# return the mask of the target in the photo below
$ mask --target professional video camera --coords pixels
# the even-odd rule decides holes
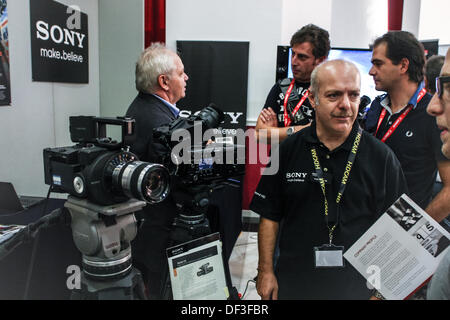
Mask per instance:
[[[159,164],[154,164],[138,161],[137,156],[129,152],[123,143],[128,139],[133,139],[135,119],[123,118],[103,118],[88,116],[78,116],[69,118],[71,140],[79,144],[66,147],[48,148],[44,149],[44,161],[45,183],[53,186],[53,192],[68,193],[79,198],[86,198],[97,204],[106,205],[121,203],[133,198],[145,201],[149,203],[156,203],[161,201],[167,196],[169,189],[169,175],[167,169]],[[118,125],[122,127],[122,142],[117,142],[106,136],[106,125]]]
[[[168,124],[155,129],[153,134],[154,140],[162,144],[166,148],[166,153],[161,153],[159,162],[169,169],[171,175],[176,176],[181,183],[188,186],[195,185],[205,185],[221,183],[232,177],[244,175],[245,169],[245,146],[237,144],[233,137],[222,138],[221,131],[217,128],[224,118],[223,112],[213,104],[211,104],[197,113],[185,118],[181,117]]]
[[[70,130],[71,140],[79,144],[66,147],[43,149],[44,159],[45,183],[51,185],[52,191],[70,194],[64,206],[70,212],[72,233],[75,245],[83,255],[83,271],[81,281],[81,289],[73,291],[72,298],[80,299],[146,299],[145,290],[140,272],[132,267],[131,244],[137,233],[137,221],[134,213],[141,210],[148,203],[157,203],[162,201],[168,196],[170,176],[168,170],[161,165],[139,161],[136,155],[129,152],[124,143],[133,140],[135,120],[127,118],[103,118],[86,116],[70,117]],[[122,126],[122,141],[118,142],[106,137],[106,125]]]
[[[169,169],[172,178],[171,194],[176,204],[178,211],[178,216],[174,219],[170,236],[170,246],[187,242],[210,234],[211,230],[207,216],[211,195],[213,191],[228,185],[239,187],[239,181],[232,179],[243,175],[245,171],[245,146],[236,142],[237,137],[222,137],[222,130],[218,127],[224,118],[223,112],[213,104],[186,118],[181,117],[168,124],[155,129],[153,136],[154,141],[164,146],[163,151],[159,155],[159,162]],[[161,294],[161,299],[171,299],[170,275],[166,272],[164,284]],[[196,274],[200,276],[213,270],[206,265]]]

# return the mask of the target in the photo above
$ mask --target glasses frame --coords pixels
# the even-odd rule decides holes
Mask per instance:
[[[439,76],[441,77],[436,77],[436,92],[439,98],[443,98],[442,97],[444,90],[444,84],[450,82],[450,76]]]

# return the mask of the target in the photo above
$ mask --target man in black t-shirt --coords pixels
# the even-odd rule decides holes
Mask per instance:
[[[343,264],[343,253],[356,242],[400,195],[407,192],[406,182],[399,161],[387,146],[360,128],[356,120],[360,99],[360,75],[355,65],[345,60],[326,61],[312,73],[310,102],[315,109],[315,119],[310,126],[283,141],[279,147],[279,171],[272,175],[263,175],[249,209],[261,215],[258,236],[258,264],[257,291],[262,299],[368,299],[372,293],[366,285],[365,279],[350,265]],[[280,251],[279,260],[274,268],[273,255],[278,234]]]
[[[374,100],[362,123],[364,129],[385,143],[393,150],[400,162],[408,184],[410,198],[425,210],[431,217],[440,222],[450,214],[450,162],[442,153],[441,148],[440,131],[436,124],[435,119],[426,113],[426,109],[431,97],[423,87],[423,71],[425,60],[423,47],[413,34],[405,31],[391,31],[376,39],[373,46],[372,61],[372,67],[369,73],[374,79],[376,90],[386,92],[386,94],[378,97]],[[437,172],[439,172],[443,185],[442,190],[432,199],[432,192]]]
[[[287,136],[309,125],[314,118],[314,112],[308,100],[308,92],[311,74],[315,67],[327,59],[329,53],[330,47],[329,33],[325,30],[311,24],[303,27],[292,36],[290,44],[292,52],[291,66],[294,79],[287,78],[279,81],[273,86],[268,95],[263,109],[258,118],[256,126],[257,139],[266,138],[268,142],[272,135],[277,133],[280,141],[284,140]]]

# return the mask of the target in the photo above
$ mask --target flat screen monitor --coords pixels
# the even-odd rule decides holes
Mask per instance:
[[[433,39],[435,40],[420,40],[420,41],[424,47],[425,53],[426,58],[428,59],[432,56],[434,55],[438,55],[439,49],[439,40],[437,39]]]
[[[371,61],[372,55],[372,51],[369,49],[341,48],[331,48],[329,55],[328,60],[341,59],[353,62],[359,69],[361,76],[361,96],[366,95],[373,101],[375,97],[384,93],[375,89],[375,85],[373,79],[369,74],[369,71],[372,66]],[[277,80],[286,77],[292,78],[291,59],[291,49],[287,50],[288,47],[284,46],[278,46],[277,69]]]

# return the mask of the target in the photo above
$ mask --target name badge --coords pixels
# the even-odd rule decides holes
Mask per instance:
[[[343,259],[344,247],[342,246],[336,246],[327,244],[320,247],[314,247],[315,268],[344,268],[344,257]]]
[[[325,184],[331,184],[332,179],[332,175],[327,173],[323,173],[323,177]],[[313,172],[310,177],[311,182],[318,183],[320,183],[320,179],[317,173]]]

